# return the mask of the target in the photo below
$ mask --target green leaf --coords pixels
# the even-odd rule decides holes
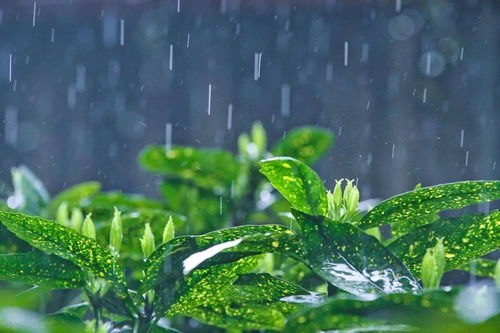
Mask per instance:
[[[293,212],[302,230],[307,262],[319,276],[341,289],[357,295],[373,297],[373,293],[402,293],[406,292],[419,293],[421,289],[416,280],[399,259],[395,256],[374,237],[368,235],[356,227],[348,223],[341,223],[322,217],[316,217],[307,215],[294,210]]]
[[[33,246],[49,254],[54,254],[64,259],[71,261],[83,270],[94,274],[98,277],[114,284],[118,290],[125,291],[126,287],[124,272],[109,250],[103,248],[94,240],[80,234],[72,229],[62,226],[55,222],[38,217],[34,217],[18,213],[4,212],[0,212],[0,220],[5,226],[10,231]]]
[[[427,249],[433,247],[438,238],[443,238],[443,242],[445,249],[445,256],[446,260],[445,271],[447,271],[461,267],[471,261],[497,249],[500,247],[500,211],[494,211],[487,215],[483,214],[470,214],[454,218],[442,219],[432,224],[419,227],[412,232],[396,240],[388,246],[389,250],[401,259],[404,264],[416,275],[420,274],[422,259]]]
[[[222,190],[230,185],[231,181],[235,178],[237,171],[238,165],[233,155],[226,151],[214,149],[197,149],[190,147],[175,146],[166,151],[164,146],[148,146],[140,153],[139,160],[140,164],[148,171],[157,173],[189,181],[199,187],[212,190],[217,189]]]
[[[43,184],[26,166],[22,165],[17,168],[12,168],[11,172],[12,174],[12,180],[14,188],[13,200],[15,209],[30,214],[40,214],[42,209],[46,206],[50,198],[48,193]]]
[[[318,160],[333,144],[335,139],[333,133],[325,129],[318,127],[308,126],[291,130],[285,137],[276,144],[272,151],[274,156],[287,156],[295,158],[307,164],[312,164]]]
[[[19,254],[4,254],[0,255],[0,280],[4,280],[21,282],[38,286],[46,286],[61,289],[76,288],[82,286],[85,280],[85,275],[83,271],[75,265],[70,262],[55,256],[46,255],[39,252],[30,252]]]
[[[321,304],[310,306],[292,315],[287,323],[285,332],[303,332],[334,331],[345,332],[390,331],[403,331],[412,330],[412,326],[421,329],[444,325],[451,327],[461,327],[464,322],[459,322],[453,311],[455,292],[448,294],[441,291],[437,291],[421,295],[403,294],[384,295],[374,300],[362,300],[343,295],[332,298]],[[442,330],[431,330],[436,333]]]
[[[489,259],[481,258],[480,259],[472,260],[473,261],[456,268],[460,270],[466,271],[474,275],[482,277],[493,278],[495,277],[495,269],[497,261]]]
[[[248,256],[267,252],[276,252],[283,253],[296,258],[300,258],[301,254],[301,248],[299,238],[289,229],[279,225],[268,225],[252,226],[248,225],[238,227],[223,229],[197,236],[185,236],[177,237],[159,246],[147,260],[145,268],[145,278],[141,288],[142,292],[152,289],[167,271],[170,275],[182,275],[185,270],[184,260],[192,255],[223,243],[236,241],[233,246],[227,247],[233,252],[237,253],[236,260],[248,254]]]
[[[186,184],[181,181],[168,180],[161,183],[161,191],[167,200],[169,209],[185,216],[189,222],[182,225],[183,229],[178,229],[176,224],[176,231],[180,230],[184,233],[197,234],[228,226],[228,217],[229,215],[228,200],[217,195],[210,191]]]
[[[101,188],[101,184],[99,182],[95,182],[86,182],[78,184],[67,189],[61,192],[53,198],[48,207],[49,215],[51,217],[55,217],[55,213],[57,209],[63,202],[67,203],[69,208],[78,207],[81,205],[82,200],[87,198],[99,192]]]
[[[246,258],[242,261],[254,260],[252,264],[235,272],[234,263],[214,266],[208,269],[214,271],[209,275],[202,271],[194,274],[204,274],[204,280],[195,282],[191,291],[181,297],[180,301],[174,305],[168,314],[182,314],[190,316],[211,325],[228,328],[249,330],[254,329],[280,329],[284,324],[286,316],[300,308],[301,304],[287,302],[281,299],[289,296],[302,295],[309,295],[309,293],[296,285],[274,277],[268,274],[240,274],[252,268],[256,262],[253,258]],[[234,267],[230,272],[225,271],[226,267]]]
[[[274,187],[286,198],[295,209],[310,215],[324,216],[327,212],[328,208],[326,190],[319,176],[309,167],[303,163],[293,158],[285,157],[277,157],[258,162],[260,165],[260,172],[266,176]]]
[[[478,203],[500,199],[500,181],[466,181],[421,188],[405,193],[396,196],[386,200],[377,205],[364,216],[358,226],[363,229],[366,229],[386,224],[405,224],[410,230],[414,227],[420,226],[423,223],[432,222],[437,213],[441,211],[453,209],[458,209]],[[418,218],[421,223],[415,223]]]

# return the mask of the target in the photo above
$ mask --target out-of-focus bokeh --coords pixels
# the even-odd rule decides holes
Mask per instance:
[[[101,181],[108,190],[114,188],[132,192],[155,193],[154,179],[139,168],[136,162],[137,153],[145,144],[166,142],[166,128],[171,126],[173,143],[235,150],[237,136],[258,119],[265,125],[272,143],[294,126],[310,124],[331,128],[337,135],[336,147],[316,167],[330,185],[334,178],[358,178],[363,198],[384,197],[410,189],[420,182],[425,185],[468,179],[491,179],[500,176],[500,126],[499,83],[500,7],[495,1],[481,0],[375,1],[295,0],[246,0],[77,1],[4,1],[0,3],[0,179],[8,183],[10,167],[25,163],[45,182],[52,194],[71,184],[92,179]]]

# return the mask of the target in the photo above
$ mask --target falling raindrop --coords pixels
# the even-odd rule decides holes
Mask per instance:
[[[228,107],[227,124],[227,129],[230,130],[231,130],[232,126],[232,121],[233,105],[231,104],[230,103]]]
[[[36,23],[36,16],[37,4],[35,1],[33,4],[33,13],[32,22],[32,26],[35,27]]]
[[[362,46],[362,52],[361,56],[360,63],[364,63],[368,61],[369,55],[369,44],[367,43],[363,43]]]
[[[167,152],[171,150],[172,144],[172,125],[169,121],[165,126],[165,152]]]
[[[401,0],[396,0],[395,3],[395,8],[396,12],[399,12],[397,13],[401,12],[402,3]]]
[[[469,166],[468,165],[469,159],[469,151],[466,151],[465,160],[465,167]]]
[[[288,117],[290,114],[290,104],[291,92],[291,88],[289,84],[282,84],[281,89],[281,115],[284,117]]]
[[[426,103],[427,99],[427,88],[424,88],[423,91],[422,102],[425,103]]]
[[[187,36],[186,44],[186,48],[189,48],[190,44],[190,33],[188,33]]]
[[[395,144],[392,145],[392,150],[391,157],[393,160],[395,153]]]
[[[9,82],[12,82],[12,71],[13,59],[12,52],[9,56]]]
[[[15,147],[17,143],[18,135],[18,112],[16,108],[8,105],[5,112],[4,127],[4,137],[5,143],[13,147]]]
[[[211,113],[211,106],[212,90],[212,84],[209,84],[208,89],[208,103],[207,112],[209,116]]]
[[[54,43],[55,39],[55,28],[51,28],[51,35],[50,39],[51,43]]]
[[[460,53],[459,60],[462,61],[464,56],[464,47],[462,47],[460,51]]]
[[[177,0],[177,13],[180,13],[180,0]]]
[[[122,46],[124,45],[124,41],[125,27],[124,19],[121,19],[120,22],[120,45]]]
[[[332,82],[333,80],[333,64],[331,63],[327,63],[326,70],[326,81],[328,82]]]
[[[463,148],[464,144],[464,131],[462,128],[460,136],[460,147]]]
[[[173,44],[170,44],[169,51],[169,70],[172,71],[173,69]]]
[[[348,51],[349,46],[347,41],[345,41],[344,44],[344,66],[348,66],[348,53],[349,49]]]
[[[254,80],[256,81],[260,78],[261,68],[261,64],[262,54],[261,52],[259,53],[255,53],[254,56]]]

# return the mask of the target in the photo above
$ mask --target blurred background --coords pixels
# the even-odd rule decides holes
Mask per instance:
[[[412,188],[419,182],[426,185],[469,179],[498,179],[500,175],[500,134],[499,83],[500,7],[498,2],[486,0],[382,0],[378,1],[328,0],[167,0],[158,1],[2,0],[0,7],[0,179],[9,184],[11,167],[25,163],[42,179],[53,194],[70,185],[86,180],[100,180],[105,188],[150,194],[156,193],[155,178],[140,169],[136,161],[137,154],[148,143],[164,143],[171,125],[172,143],[235,150],[237,136],[258,120],[264,124],[271,144],[293,127],[307,124],[327,127],[336,133],[337,141],[330,154],[315,167],[330,185],[336,177],[358,178],[363,198],[389,196]]]

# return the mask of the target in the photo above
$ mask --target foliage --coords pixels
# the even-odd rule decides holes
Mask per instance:
[[[459,213],[454,217],[443,217],[440,212],[500,199],[500,181],[472,181],[417,188],[382,202],[366,213],[358,208],[360,192],[352,180],[337,180],[332,191],[328,192],[320,177],[306,164],[315,162],[333,142],[333,135],[324,129],[308,127],[291,131],[268,152],[265,132],[261,124],[254,124],[250,134],[239,137],[239,154],[235,156],[223,150],[149,146],[141,154],[139,160],[146,169],[162,175],[160,189],[166,196],[164,202],[118,192],[102,192],[97,182],[81,183],[51,198],[40,180],[24,166],[13,170],[13,191],[0,212],[1,234],[0,275],[6,290],[22,290],[27,284],[39,287],[20,295],[37,294],[36,302],[14,298],[13,304],[4,304],[0,293],[0,329],[12,331],[13,323],[8,319],[11,306],[24,307],[15,318],[35,318],[33,323],[54,333],[65,327],[73,332],[177,332],[173,327],[189,331],[195,330],[185,317],[196,318],[199,331],[219,331],[238,332],[245,330],[296,332],[339,331],[403,331],[414,330],[452,332],[490,331],[499,325],[498,290],[490,280],[499,280],[500,264],[482,257],[499,249],[500,241],[500,212],[496,210],[481,214]],[[441,276],[452,269],[467,270],[490,281],[479,285],[440,287]],[[30,303],[46,306],[48,296],[61,307],[58,311],[35,311]],[[382,226],[392,232],[379,232]]]

